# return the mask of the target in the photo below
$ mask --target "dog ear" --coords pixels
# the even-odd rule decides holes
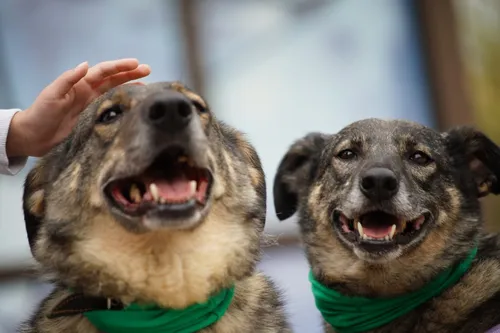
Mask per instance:
[[[43,178],[42,176],[43,168],[41,164],[37,164],[27,175],[24,186],[23,201],[23,210],[27,235],[30,248],[34,257],[34,248],[37,236],[43,219],[45,214],[45,195],[44,186],[41,182]]]
[[[497,195],[500,193],[500,185],[499,181],[500,175],[500,147],[483,133],[471,127],[459,127],[448,132],[448,141],[449,149],[454,150],[450,156],[466,156],[465,162],[469,165],[475,179],[478,191],[478,197],[482,197],[491,193]]]
[[[275,176],[273,188],[274,204],[277,217],[282,221],[292,216],[296,211],[298,207],[299,194],[306,189],[312,182],[319,160],[320,155],[325,145],[327,136],[320,133],[311,133],[293,143],[281,161]]]

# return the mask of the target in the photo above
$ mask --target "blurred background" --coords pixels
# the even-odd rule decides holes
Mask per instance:
[[[475,124],[500,143],[500,111],[494,108],[500,104],[500,2],[496,0],[229,0],[43,0],[0,0],[0,108],[27,108],[42,88],[65,70],[87,60],[92,64],[111,59],[131,56],[151,65],[153,72],[146,82],[174,80],[182,80],[206,97],[218,117],[247,133],[262,158],[268,184],[272,183],[277,164],[291,142],[310,131],[334,132],[353,121],[369,117],[410,119],[442,130],[458,124]],[[16,177],[0,177],[0,333],[12,333],[51,287],[36,281],[30,274],[31,257],[26,238],[21,208],[22,184],[29,167]],[[260,268],[273,277],[286,293],[289,315],[297,332],[321,333],[321,321],[309,291],[307,276],[308,267],[300,248],[295,218],[280,223],[275,217],[271,189],[269,185],[267,233],[279,236],[279,246],[268,247]],[[485,209],[489,228],[499,230],[500,226],[493,223],[500,212],[499,199],[487,199]]]

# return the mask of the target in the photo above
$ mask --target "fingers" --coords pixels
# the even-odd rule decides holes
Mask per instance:
[[[44,89],[44,93],[51,99],[55,99],[62,98],[71,91],[75,84],[76,84],[85,77],[89,70],[88,62],[84,62],[73,69],[65,72],[61,75]]]
[[[100,83],[97,87],[97,89],[101,94],[115,87],[137,79],[143,78],[147,76],[152,72],[149,66],[142,64],[133,70],[116,74],[109,77]]]
[[[146,84],[140,81],[138,81],[134,82],[127,83],[124,85],[136,85],[145,86]]]
[[[88,73],[85,77],[85,82],[93,87],[100,84],[103,81],[114,75],[119,74],[124,72],[128,72],[138,68],[139,64],[137,59],[132,58],[130,59],[123,59],[103,62],[96,65],[89,69]]]

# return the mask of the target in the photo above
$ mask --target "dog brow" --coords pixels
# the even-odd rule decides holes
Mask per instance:
[[[191,100],[199,104],[201,107],[206,108],[208,107],[204,100],[198,95],[188,90],[185,90],[181,92]]]
[[[201,107],[205,108],[209,107],[208,106],[202,97],[192,91],[191,91],[182,84],[179,82],[174,82],[171,84],[171,88],[183,94],[188,98],[194,102],[198,103]]]
[[[408,150],[412,149],[414,150],[418,150],[430,155],[431,153],[429,147],[421,143],[416,141],[415,138],[409,135],[405,135],[400,138],[400,146],[402,150]]]
[[[357,135],[352,138],[341,141],[338,145],[337,148],[339,150],[347,149],[353,147],[361,148],[363,145],[364,139],[361,135]]]

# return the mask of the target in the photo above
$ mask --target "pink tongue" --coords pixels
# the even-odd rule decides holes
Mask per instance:
[[[192,197],[193,195],[190,184],[190,180],[184,177],[180,177],[173,180],[168,181],[159,179],[155,180],[154,183],[158,189],[159,195],[161,197],[168,201],[184,201]],[[149,188],[145,198],[152,199],[151,194]],[[148,182],[148,186],[152,183]]]
[[[363,233],[368,236],[372,238],[383,238],[387,235],[391,235],[390,234],[392,228],[392,224],[391,226],[382,226],[375,225],[371,226],[362,226],[363,228]]]

